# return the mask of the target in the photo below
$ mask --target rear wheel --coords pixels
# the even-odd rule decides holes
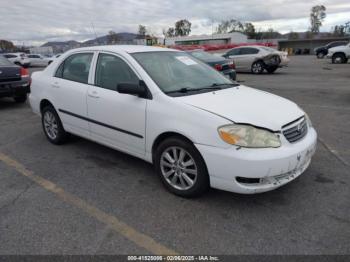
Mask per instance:
[[[60,119],[57,113],[53,107],[51,106],[46,106],[42,111],[42,122],[43,130],[48,140],[52,143],[57,145],[62,144],[66,141],[68,135],[67,134],[64,129]]]
[[[183,139],[177,137],[173,137],[165,140],[159,145],[155,153],[155,162],[154,162],[157,172],[166,188],[171,192],[182,197],[193,197],[201,195],[209,189],[209,178],[205,163],[199,152],[193,145],[193,144]]]
[[[345,55],[341,53],[337,53],[333,55],[332,58],[332,63],[335,64],[346,63],[347,60]]]
[[[320,52],[318,53],[317,54],[317,58],[321,59],[324,58],[325,54],[326,53]]]
[[[262,74],[264,70],[264,63],[262,61],[258,61],[256,62],[255,62],[252,64],[251,71],[253,74]]]
[[[14,99],[16,103],[24,103],[27,99],[27,95],[21,95],[19,96],[15,96]]]

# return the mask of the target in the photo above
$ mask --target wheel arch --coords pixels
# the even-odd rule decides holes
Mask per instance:
[[[40,111],[41,115],[43,110],[46,106],[53,106],[51,107],[55,108],[51,102],[47,99],[45,98],[46,99],[42,99],[40,102],[40,107],[39,105]]]
[[[154,163],[155,153],[156,150],[159,145],[165,140],[171,137],[175,137],[183,139],[188,142],[194,145],[193,141],[186,136],[177,132],[169,131],[168,132],[164,132],[158,135],[154,141],[152,145],[152,163]]]
[[[344,52],[338,51],[339,52],[335,52],[332,56],[333,57],[336,55],[341,55],[345,57],[346,57],[346,54]]]

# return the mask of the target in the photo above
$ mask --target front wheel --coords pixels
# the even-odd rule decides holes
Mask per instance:
[[[332,63],[335,64],[346,63],[346,58],[344,54],[338,53],[339,54],[334,54],[332,58]]]
[[[42,111],[42,124],[43,130],[48,140],[52,143],[57,145],[62,144],[66,141],[67,137],[67,134],[64,129],[60,119],[57,113],[53,107],[51,106],[46,106]]]
[[[182,197],[195,197],[200,195],[207,191],[209,187],[209,177],[205,163],[199,152],[194,146],[193,144],[183,139],[176,137],[169,138],[162,142],[158,147],[155,154],[155,160],[154,162],[156,170],[166,188],[171,192]]]
[[[252,64],[251,71],[253,74],[262,74],[264,70],[264,63],[262,61],[258,61],[256,62],[255,62]]]
[[[271,74],[275,72],[278,68],[277,66],[274,66],[270,67],[266,69],[269,74]]]

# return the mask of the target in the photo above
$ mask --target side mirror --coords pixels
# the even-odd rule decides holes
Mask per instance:
[[[151,97],[151,95],[144,81],[140,80],[139,84],[127,83],[119,83],[117,86],[117,92],[124,94],[135,95],[142,98],[146,98],[150,99]]]

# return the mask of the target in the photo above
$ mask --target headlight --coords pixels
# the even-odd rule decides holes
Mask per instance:
[[[305,118],[307,122],[308,126],[308,127],[312,127],[313,126],[311,121],[308,115],[308,114],[305,113]]]
[[[254,148],[266,148],[271,147],[276,148],[282,146],[279,137],[275,134],[271,132],[266,130],[253,127],[254,126],[236,124],[232,124],[220,127],[218,129],[219,134],[222,140],[229,144],[243,147]]]

